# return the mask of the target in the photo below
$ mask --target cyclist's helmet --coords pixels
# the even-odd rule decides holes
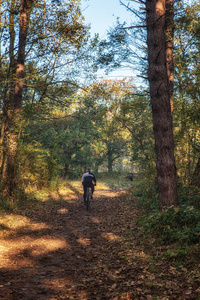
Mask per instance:
[[[86,172],[91,172],[91,169],[89,167]]]

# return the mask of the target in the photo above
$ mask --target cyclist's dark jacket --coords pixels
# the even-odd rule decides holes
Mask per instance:
[[[95,185],[96,183],[96,179],[93,173],[89,172],[85,172],[87,173],[83,174],[82,178],[82,182],[84,186],[92,186],[94,181]]]

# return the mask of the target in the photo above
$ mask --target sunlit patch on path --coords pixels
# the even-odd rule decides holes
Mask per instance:
[[[117,235],[113,233],[109,232],[107,233],[103,233],[102,236],[103,237],[109,241],[120,241],[121,240],[120,236]]]
[[[44,222],[34,222],[28,217],[19,215],[9,214],[2,217],[0,223],[2,226],[6,223],[7,230],[1,231],[0,252],[0,266],[6,268],[11,269],[15,269],[24,266],[33,266],[33,259],[38,256],[45,255],[59,249],[70,249],[70,246],[65,239],[61,239],[55,236],[48,234],[51,233],[51,226]],[[67,212],[66,208],[62,208],[60,213]]]
[[[62,214],[66,214],[69,213],[68,209],[64,208],[60,208],[59,210],[58,208],[58,213]]]

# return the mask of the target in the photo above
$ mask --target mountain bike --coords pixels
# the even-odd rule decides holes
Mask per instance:
[[[91,199],[92,195],[92,191],[91,187],[87,187],[86,198],[86,209],[89,210]]]

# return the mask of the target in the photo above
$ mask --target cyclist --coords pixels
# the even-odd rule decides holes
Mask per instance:
[[[86,172],[86,173],[83,174],[82,178],[82,182],[84,193],[83,197],[84,199],[84,205],[86,201],[86,196],[87,188],[90,187],[91,187],[92,191],[91,200],[93,197],[94,187],[96,184],[96,179],[94,174],[90,172],[92,171],[91,170],[89,167]]]

